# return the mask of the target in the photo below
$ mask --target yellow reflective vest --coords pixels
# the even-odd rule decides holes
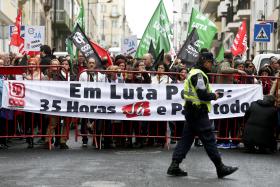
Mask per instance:
[[[197,94],[197,92],[196,88],[192,85],[191,78],[193,76],[197,74],[202,74],[203,77],[206,78],[207,82],[205,84],[206,88],[208,93],[211,93],[211,88],[209,84],[209,81],[207,76],[204,72],[199,69],[191,69],[191,71],[189,73],[187,78],[184,83],[184,97],[185,101],[191,101],[191,102],[199,107],[202,104],[206,104],[209,112],[211,111],[211,102],[209,101],[204,101],[200,100]]]

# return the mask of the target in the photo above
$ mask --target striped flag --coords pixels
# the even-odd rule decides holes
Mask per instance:
[[[19,53],[21,53],[23,55],[27,54],[26,53],[25,49],[24,48],[24,39],[20,37],[20,46],[18,48]]]
[[[247,45],[247,36],[246,21],[243,21],[236,36],[234,40],[231,48],[231,53],[232,51],[233,56],[242,55],[246,52],[248,48]]]
[[[21,26],[22,12],[20,8],[18,11],[18,14],[16,18],[15,25],[13,29],[13,31],[11,37],[10,46],[14,46],[18,48],[18,52],[22,54],[23,55],[27,54],[26,53],[25,49],[24,48],[24,31],[21,30],[22,27]]]

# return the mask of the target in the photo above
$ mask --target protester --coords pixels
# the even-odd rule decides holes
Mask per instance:
[[[226,53],[224,54],[225,58],[224,60],[218,67],[218,74],[222,74],[221,76],[219,75],[217,79],[217,83],[222,84],[234,84],[235,79],[233,78],[237,77],[241,78],[242,76],[246,76],[246,72],[242,69],[237,69],[233,68],[235,64],[243,63],[241,58],[240,57],[236,57],[235,56],[234,61],[231,53]],[[235,126],[237,119],[230,118],[228,119],[221,119],[219,120],[219,124],[217,125],[219,133],[218,135],[221,137],[226,137],[228,138],[229,136],[234,137],[236,136],[238,129],[236,125]],[[237,148],[237,146],[239,142],[235,141],[230,141],[226,139],[220,139],[217,141],[218,147],[219,148],[226,149],[233,148]]]
[[[96,62],[94,58],[89,58],[88,60],[87,69],[86,69],[81,73],[79,77],[79,81],[86,82],[104,82],[105,80],[105,76],[99,72],[95,72],[96,68]],[[84,134],[88,134],[88,124],[90,124],[94,123],[94,119],[81,118],[81,126],[80,131],[82,135],[82,146],[86,148],[88,144],[88,137]],[[104,121],[100,120],[96,120],[96,132],[99,136],[100,135],[101,123]],[[98,139],[99,141],[99,138]]]
[[[259,71],[258,75],[262,77],[259,77],[259,80],[262,85],[263,89],[263,93],[264,95],[268,95],[270,92],[272,85],[272,81],[270,77],[267,76],[272,76],[272,73],[270,68],[268,67],[262,67]]]
[[[83,54],[79,51],[78,53],[78,57],[76,63],[73,64],[73,71],[74,75],[78,78],[81,72],[82,72],[86,69],[87,65],[86,59]]]
[[[52,56],[52,52],[50,46],[46,45],[42,45],[40,48],[40,55],[41,59],[40,61],[40,65],[50,65],[51,60],[55,57]],[[42,67],[42,71],[45,75],[46,73],[47,68],[45,66],[43,69]]]
[[[271,76],[275,76],[277,72],[278,72],[280,67],[278,59],[274,56],[272,56],[269,58],[270,62],[269,67],[271,70]]]
[[[61,119],[59,116],[55,116],[53,115],[48,117],[50,121],[47,130],[47,135],[52,135],[54,134],[56,129],[57,129],[56,136],[57,134],[55,145],[60,145],[60,149],[69,149],[69,147],[66,143],[67,141],[67,137],[64,136],[68,133],[67,132],[67,128],[66,125],[62,125],[62,128],[61,125]],[[61,69],[58,67],[52,67],[47,70],[47,79],[51,81],[61,81],[59,74]],[[51,59],[50,65],[55,66],[61,65],[60,64],[59,60],[55,59]],[[46,145],[45,143],[46,148],[48,148],[50,142],[48,141],[51,139],[47,138],[45,140]],[[64,135],[60,137],[58,137],[60,135]],[[60,132],[62,129],[62,134]]]
[[[260,100],[252,102],[250,108],[246,112],[244,117],[245,127],[244,131],[243,140],[245,146],[248,150],[253,151],[267,152],[268,151],[272,152],[276,151],[277,147],[277,143],[274,134],[278,116],[277,115],[277,110],[274,105],[275,101],[274,96],[268,95],[264,96],[263,100]]]
[[[164,63],[168,68],[169,70],[172,64],[172,58],[170,54],[166,53],[165,55],[164,53]]]
[[[144,53],[142,60],[144,61],[146,70],[149,71],[153,71],[153,60],[154,60],[152,55],[150,53],[146,53],[145,55]]]
[[[2,115],[0,115],[0,136],[4,136],[5,134],[6,129],[6,125],[5,121],[6,122],[5,118],[2,118]],[[4,75],[0,75],[0,114],[2,113],[3,109],[1,108],[2,104],[2,97],[3,85],[3,81],[5,78],[5,76]],[[7,145],[6,138],[0,138],[0,149],[7,149],[8,147]],[[1,57],[0,59],[0,67],[3,67],[4,65],[4,61]]]
[[[184,86],[185,110],[186,125],[185,125],[182,138],[177,145],[173,153],[172,162],[167,171],[167,174],[175,176],[186,176],[189,174],[181,169],[180,169],[179,165],[185,157],[188,152],[189,151],[194,140],[194,136],[198,135],[203,144],[208,155],[216,167],[218,178],[222,178],[235,172],[238,168],[224,165],[221,159],[220,153],[218,151],[216,145],[216,140],[210,123],[208,114],[210,111],[211,105],[210,100],[217,100],[221,95],[217,92],[212,94],[207,74],[211,71],[214,59],[213,58],[213,54],[208,52],[200,54],[199,60],[194,68],[190,72]]]
[[[166,84],[171,83],[172,80],[170,79],[168,75],[163,74],[163,73],[168,72],[168,66],[162,62],[161,62],[156,65],[157,73],[157,74],[152,77],[151,82],[153,84]],[[159,122],[150,122],[150,131],[151,135],[161,136],[165,136],[166,130],[167,122],[157,121]],[[154,141],[150,138],[149,140],[149,144],[152,145],[155,143],[156,143],[156,146],[160,146],[163,147],[165,143],[164,138],[156,138],[155,141],[157,142],[152,142]]]
[[[171,139],[170,143],[172,144],[176,143],[176,138],[181,137],[182,135],[183,129],[185,122],[183,121],[178,121],[174,122],[170,121],[169,123],[170,131],[171,131],[170,133],[171,137],[173,137],[175,138],[171,138]],[[175,84],[183,84],[187,76],[187,72],[186,69],[182,68],[178,70],[178,74],[179,72],[180,74],[177,79],[174,80],[170,83]]]
[[[245,74],[246,76],[246,72],[244,71],[232,68],[234,63],[233,60],[232,54],[230,53],[225,53],[223,62],[219,64],[218,71],[217,73],[219,74],[223,74],[225,75],[218,76],[217,81],[218,79],[218,83],[225,84],[232,84],[233,82],[233,74],[235,74],[237,73],[244,76]]]

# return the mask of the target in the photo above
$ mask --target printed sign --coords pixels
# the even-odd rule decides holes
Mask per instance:
[[[255,24],[254,29],[254,41],[257,42],[270,42],[271,26],[270,24]]]
[[[131,35],[133,36],[130,36],[126,38],[123,39],[122,42],[121,48],[122,54],[130,55],[134,57],[135,54],[137,49],[137,36],[135,35]]]
[[[25,26],[25,38],[24,36],[25,42],[24,41],[25,50],[28,51],[40,51],[40,46],[42,46],[45,42],[45,26]]]
[[[9,109],[21,110],[30,112],[54,115],[85,118],[100,119],[124,120],[159,121],[180,121],[184,120],[184,115],[183,84],[120,84],[97,82],[74,82],[52,81],[16,81],[6,80],[3,85],[2,107]],[[218,90],[223,93],[222,98],[212,102],[212,110],[210,114],[210,119],[230,118],[243,116],[245,112],[249,107],[251,102],[262,98],[262,86],[258,84],[239,84],[234,85],[228,84],[212,84],[213,91]]]

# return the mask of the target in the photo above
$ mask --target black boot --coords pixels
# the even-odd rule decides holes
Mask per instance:
[[[168,176],[169,175],[176,176],[187,176],[188,174],[188,173],[179,168],[179,162],[173,160],[167,171]]]
[[[222,178],[233,173],[238,170],[238,167],[227,166],[223,164],[220,164],[220,165],[216,167],[217,171],[218,178]]]

